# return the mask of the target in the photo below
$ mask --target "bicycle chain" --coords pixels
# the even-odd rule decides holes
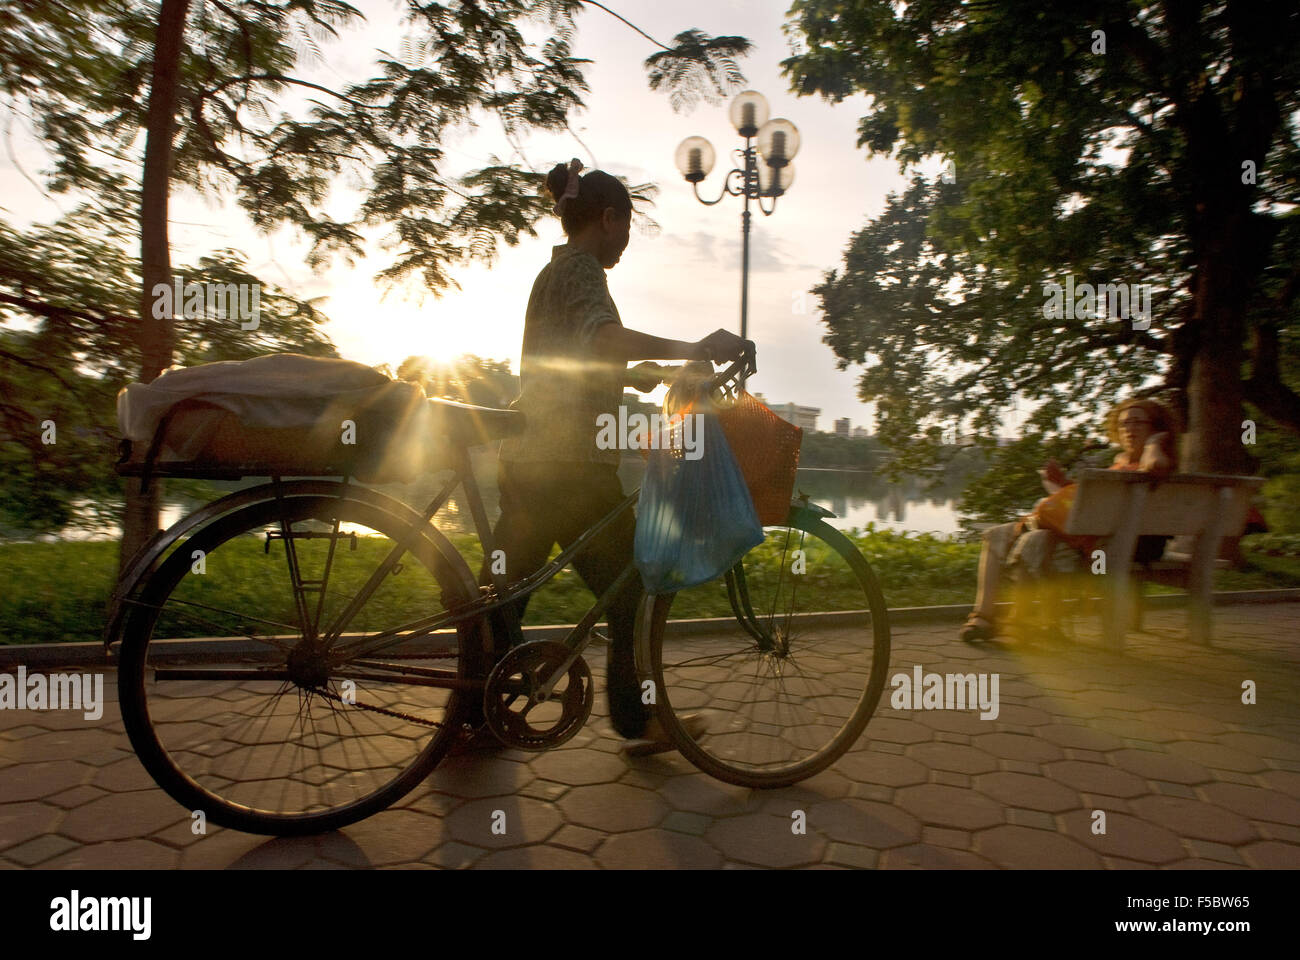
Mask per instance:
[[[416,724],[438,728],[442,728],[444,724],[378,706],[363,703],[359,701],[349,703],[334,693],[319,689],[314,689],[316,693],[349,706],[353,706],[396,718],[403,719]],[[460,653],[395,653],[385,654],[385,659],[447,659],[458,657]]]
[[[406,720],[415,724],[438,728],[442,728],[444,724],[386,708],[363,703],[361,701],[351,702],[345,700],[337,694],[318,688],[313,688],[312,692],[324,697],[352,707],[357,707],[396,718]]]

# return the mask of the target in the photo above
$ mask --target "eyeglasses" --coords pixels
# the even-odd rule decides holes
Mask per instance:
[[[1123,417],[1119,419],[1118,424],[1121,428],[1126,427],[1142,425],[1149,425],[1153,422],[1145,417]]]

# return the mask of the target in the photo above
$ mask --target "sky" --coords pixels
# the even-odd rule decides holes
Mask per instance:
[[[607,4],[661,42],[692,26],[713,35],[740,34],[755,44],[750,56],[739,61],[747,83],[768,98],[771,117],[786,117],[798,127],[801,139],[792,188],[768,218],[752,206],[748,330],[758,349],[758,374],[748,385],[772,402],[821,407],[818,429],[830,430],[836,417],[871,427],[870,407],[857,399],[855,368],[839,371],[809,289],[830,269],[839,268],[851,234],[884,209],[887,194],[904,186],[896,163],[886,158],[871,159],[854,143],[867,100],[860,95],[837,104],[791,94],[778,62],[789,55],[783,0],[615,0]],[[582,142],[567,134],[534,136],[521,143],[526,165],[541,173],[573,157],[638,183],[653,181],[661,188],[650,214],[661,228],[656,236],[634,229],[622,261],[608,273],[609,287],[625,326],[675,339],[696,340],[721,326],[739,332],[742,199],[728,196],[712,207],[699,203],[673,164],[674,150],[684,137],[701,134],[712,142],[718,159],[700,194],[714,200],[743,140],[729,123],[726,101],[674,114],[665,93],[650,92],[642,63],[657,47],[603,10],[589,8],[578,17],[573,54],[595,61],[583,68],[589,87],[585,110],[569,121]],[[368,257],[350,266],[341,259],[314,273],[304,262],[307,245],[292,229],[259,235],[230,197],[215,200],[177,189],[171,205],[173,263],[191,263],[213,249],[230,246],[246,253],[251,272],[302,298],[325,297],[320,306],[331,319],[326,330],[343,356],[365,363],[395,365],[412,353],[447,358],[468,352],[518,365],[526,304],[533,280],[564,236],[557,218],[544,218],[535,237],[506,248],[491,267],[477,263],[452,270],[461,288],[436,298],[414,282],[385,291],[374,275],[391,262],[383,229],[369,233]],[[372,75],[378,50],[397,55],[403,34],[398,5],[388,0],[351,0],[368,19],[322,47],[323,61],[302,66],[294,75],[333,87]],[[22,118],[10,118],[6,149],[0,153],[0,182],[6,215],[15,225],[52,219],[75,205],[69,196],[45,197],[29,181],[48,164]],[[513,154],[494,118],[484,117],[480,125],[441,145],[458,173]],[[341,181],[329,203],[334,215],[348,215],[361,195]]]

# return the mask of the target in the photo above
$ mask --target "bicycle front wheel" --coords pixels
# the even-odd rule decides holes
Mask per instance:
[[[725,578],[693,589],[652,598],[644,608],[651,669],[661,721],[686,759],[719,780],[755,788],[775,788],[795,783],[827,768],[857,741],[878,704],[885,682],[890,650],[890,633],[884,599],[872,570],[850,539],[827,524],[813,509],[795,506],[784,525],[765,528],[766,540],[749,552]],[[677,718],[688,713],[701,714],[707,730],[694,739]]]
[[[145,768],[175,800],[213,823],[253,833],[292,835],[336,829],[383,809],[419,783],[441,758],[458,733],[468,696],[480,695],[485,617],[464,621],[455,631],[422,634],[408,624],[464,599],[473,582],[454,550],[408,508],[342,497],[288,495],[252,504],[202,526],[167,556],[129,602],[120,656],[119,693],[126,731]],[[398,562],[380,577],[376,573],[396,548]],[[331,628],[345,621],[347,627],[331,638]]]

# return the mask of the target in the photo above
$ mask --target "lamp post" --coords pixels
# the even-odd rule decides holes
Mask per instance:
[[[723,190],[715,200],[707,200],[699,194],[698,184],[709,174],[714,164],[715,154],[710,141],[698,136],[687,137],[677,148],[674,161],[685,179],[692,184],[696,198],[706,205],[715,205],[727,194],[744,197],[742,220],[742,246],[741,337],[747,339],[748,274],[749,270],[750,200],[754,201],[766,217],[775,211],[777,199],[789,189],[793,181],[794,171],[791,161],[799,149],[799,134],[793,123],[784,119],[768,119],[769,109],[766,99],[758,92],[750,90],[738,94],[729,108],[731,122],[745,142],[744,148],[735,150],[740,166],[729,171],[724,179]],[[771,208],[764,207],[763,198],[771,198]],[[733,186],[732,177],[739,179]]]

